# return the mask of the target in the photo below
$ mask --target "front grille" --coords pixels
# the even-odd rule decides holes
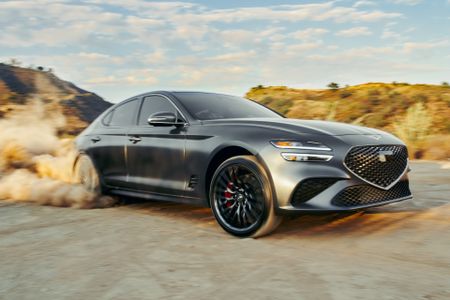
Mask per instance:
[[[406,147],[401,145],[375,145],[371,146],[357,146],[352,148],[347,155],[344,161],[346,167],[357,176],[366,181],[376,186],[383,188],[387,188],[399,179],[402,175],[407,167],[407,160],[408,156]]]
[[[403,180],[394,185],[391,189],[387,190],[380,189],[369,185],[363,185],[351,186],[345,189],[333,198],[332,203],[333,205],[341,207],[355,207],[379,203],[393,200],[410,196],[411,194],[409,187],[409,184],[407,180]]]
[[[297,187],[292,197],[291,205],[296,206],[309,200],[316,196],[339,180],[334,178],[312,178],[301,181]]]

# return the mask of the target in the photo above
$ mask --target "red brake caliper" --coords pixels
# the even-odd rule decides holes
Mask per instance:
[[[227,189],[225,190],[224,195],[226,201],[225,203],[226,207],[230,207],[232,204],[232,202],[230,202],[234,199],[232,199],[233,195],[232,193],[233,183],[231,182],[230,181],[227,185]]]

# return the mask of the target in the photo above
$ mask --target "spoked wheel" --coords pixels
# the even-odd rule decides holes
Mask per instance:
[[[86,189],[92,192],[100,194],[101,190],[99,178],[96,170],[90,158],[86,155],[80,155],[76,163],[74,170],[74,180],[78,183],[82,184]]]
[[[267,234],[276,228],[282,219],[275,215],[272,200],[272,196],[269,182],[264,171],[255,158],[251,156],[238,156],[225,161],[216,171],[211,182],[210,195],[211,206],[214,214],[219,224],[228,232],[236,236],[245,237],[251,236],[256,237]]]

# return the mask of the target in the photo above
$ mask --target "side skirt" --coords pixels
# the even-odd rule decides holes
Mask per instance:
[[[161,194],[148,192],[134,191],[135,190],[115,189],[113,188],[108,190],[108,194],[130,197],[139,198],[149,200],[164,201],[180,203],[196,205],[205,207],[205,202],[203,199],[195,198],[191,198],[183,196],[178,196]]]

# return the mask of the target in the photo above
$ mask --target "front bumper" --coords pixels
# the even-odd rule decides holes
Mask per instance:
[[[335,183],[307,201],[299,204],[293,205],[293,198],[291,197],[286,205],[277,207],[280,213],[286,212],[305,211],[346,211],[355,210],[383,205],[397,202],[412,199],[412,195],[409,189],[409,183],[406,173],[400,180],[397,185],[402,185],[404,190],[401,194],[397,193],[399,196],[392,196],[389,190],[385,191],[358,180],[351,179],[339,180]],[[377,193],[362,194],[357,192],[351,195],[352,190],[361,191],[370,190],[379,192]],[[395,185],[391,190],[396,189]],[[387,193],[386,197],[382,196]]]
[[[315,211],[347,211],[383,205],[413,198],[409,189],[408,176],[406,170],[400,177],[397,183],[387,190],[376,187],[356,176],[346,168],[343,162],[348,151],[355,144],[341,139],[337,140],[332,147],[334,157],[328,162],[292,162],[284,160],[281,156],[279,150],[269,146],[261,152],[261,158],[267,169],[272,185],[277,212],[281,214],[290,212]],[[306,201],[295,202],[296,192],[306,180],[324,179],[332,182]]]

